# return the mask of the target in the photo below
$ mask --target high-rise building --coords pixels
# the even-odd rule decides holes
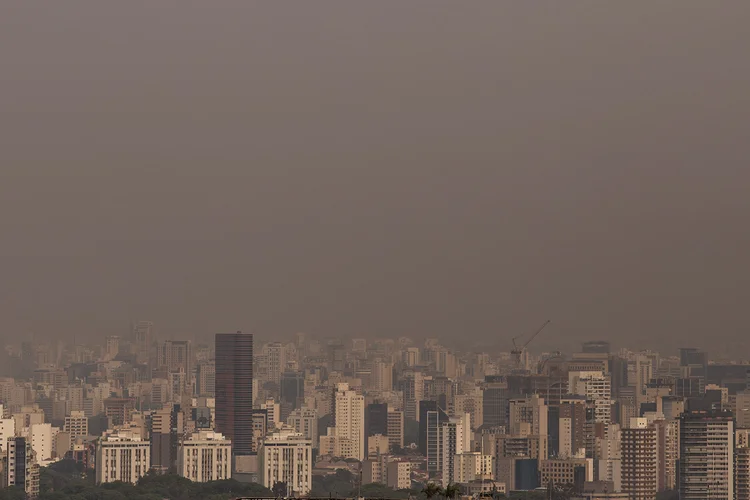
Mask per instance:
[[[443,455],[441,449],[441,443],[440,431],[443,425],[449,421],[447,413],[437,406],[437,403],[432,401],[420,401],[420,411],[423,415],[420,420],[420,446],[427,460],[427,472],[433,474],[442,470],[442,461]]]
[[[482,426],[484,422],[483,415],[483,391],[478,387],[476,387],[472,390],[465,394],[458,394],[453,397],[453,403],[454,413],[458,414],[469,413],[471,418],[471,425],[473,430],[475,430]]]
[[[287,422],[289,426],[294,428],[296,432],[300,433],[307,439],[309,439],[314,449],[318,449],[318,422],[317,411],[314,409],[302,408],[296,408],[288,418]]]
[[[369,440],[369,436],[380,435],[387,436],[388,430],[388,407],[387,403],[372,403],[367,406],[365,412],[366,440]]]
[[[233,454],[238,455],[247,455],[252,453],[253,433],[252,425],[253,403],[252,383],[253,377],[253,334],[238,332],[227,334],[216,334],[215,339],[216,377],[215,375],[216,431],[225,435],[233,443]]]
[[[215,361],[205,361],[197,365],[196,382],[196,394],[199,396],[213,397],[215,393],[216,368]]]
[[[509,397],[508,390],[508,385],[506,377],[498,375],[487,375],[483,387],[483,423],[485,427],[492,427],[505,426],[508,408],[508,401]]]
[[[150,464],[152,468],[161,473],[169,472],[174,470],[178,456],[178,445],[185,432],[185,417],[179,406],[170,404],[152,413],[149,418],[150,452]]]
[[[456,455],[454,461],[454,478],[456,483],[466,483],[477,480],[490,480],[494,479],[494,457],[491,455],[484,455],[479,452],[470,452],[466,451]]]
[[[305,393],[304,389],[305,381],[305,376],[303,371],[286,371],[281,375],[280,390],[280,402],[283,408],[288,408],[289,412],[297,408],[301,407],[304,402]]]
[[[397,446],[401,448],[404,447],[404,415],[403,411],[394,409],[389,407],[387,415],[387,435],[389,442],[389,446],[392,448]]]
[[[107,336],[105,342],[105,348],[104,357],[107,361],[115,359],[119,352],[120,336]]]
[[[587,400],[592,401],[594,405],[594,422],[607,425],[612,422],[611,415],[612,408],[610,375],[595,371],[580,371],[569,373],[569,393],[585,396]]]
[[[531,434],[538,435],[547,435],[548,427],[548,409],[544,399],[535,394],[527,398],[514,398],[509,401],[509,429],[511,434],[520,434],[519,425],[524,423],[529,424]]]
[[[471,436],[470,427],[470,418],[468,413],[461,417],[452,417],[440,427],[440,436],[442,461],[442,480],[444,485],[448,485],[456,482],[455,469],[456,456],[468,451],[470,451]]]
[[[133,338],[132,343],[133,353],[136,357],[136,362],[142,364],[148,364],[150,360],[151,346],[154,325],[153,322],[147,321],[139,321],[133,328]]]
[[[10,437],[6,443],[6,450],[2,458],[4,469],[2,472],[4,476],[3,486],[14,486],[24,490],[27,499],[34,499],[38,497],[40,484],[39,485],[40,475],[39,466],[34,453],[30,440],[24,437]]]
[[[735,485],[734,490],[735,495],[734,500],[750,500],[750,447],[737,445],[735,450],[734,469],[734,477]]]
[[[309,439],[291,428],[284,426],[266,436],[259,452],[261,481],[263,485],[269,488],[273,487],[277,482],[283,483],[287,486],[286,496],[302,496],[307,495],[312,487],[312,470],[313,466],[312,445]]]
[[[409,420],[418,420],[419,416],[418,403],[423,399],[424,393],[424,376],[422,372],[413,370],[408,370],[403,373],[403,377],[398,384],[403,394],[403,405],[405,418]]]
[[[181,371],[189,375],[192,370],[192,359],[191,342],[186,340],[167,340],[159,344],[157,351],[157,367],[167,371],[168,373]]]
[[[3,457],[7,450],[7,446],[8,438],[15,437],[16,433],[15,431],[16,427],[15,425],[16,421],[12,418],[2,418],[0,421],[0,459]]]
[[[677,490],[677,466],[679,458],[679,420],[657,420],[653,424],[656,431],[657,439],[657,458],[658,462],[657,467],[658,472],[657,485],[657,491]]]
[[[621,430],[621,452],[622,456],[621,469],[621,485],[622,491],[628,494],[630,499],[637,500],[655,500],[657,492],[657,436],[656,429],[648,424],[647,418],[632,418],[628,427]]]
[[[199,431],[180,442],[178,451],[177,472],[180,476],[189,479],[194,482],[204,482],[230,479],[232,466],[231,461],[231,442],[222,435],[211,431]]]
[[[263,352],[267,361],[267,375],[268,381],[275,383],[278,387],[281,381],[281,376],[285,369],[286,364],[284,347],[282,343],[278,342],[270,342],[263,347]]]
[[[585,431],[586,429],[586,402],[585,395],[577,398],[573,397],[561,400],[558,422],[559,427],[558,436],[558,456],[564,459],[579,456],[584,452],[586,445]]]
[[[679,492],[681,500],[707,500],[732,499],[734,495],[734,422],[730,413],[718,411],[687,411],[680,416],[680,451],[679,474]]]
[[[376,391],[382,391],[380,392],[391,391],[393,388],[393,367],[392,363],[388,363],[381,360],[373,362],[372,369],[372,389]]]
[[[109,483],[119,481],[134,484],[141,478],[146,475],[150,468],[150,451],[149,442],[141,439],[141,437],[130,431],[115,431],[106,433],[99,439],[96,449],[96,484]]]
[[[351,456],[344,456],[344,458],[354,458],[361,461],[365,459],[366,452],[365,433],[365,414],[364,397],[349,389],[349,385],[345,383],[339,383],[335,395],[335,420],[336,438],[340,441],[345,440],[349,440],[351,444]]]

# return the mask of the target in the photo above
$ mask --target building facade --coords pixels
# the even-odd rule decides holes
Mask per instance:
[[[189,479],[194,482],[205,482],[230,479],[232,466],[231,457],[231,442],[219,433],[208,431],[200,431],[192,434],[189,438],[182,441],[179,446],[177,464],[177,473],[182,477]]]
[[[142,477],[147,474],[150,468],[150,443],[129,431],[106,432],[98,441],[96,451],[96,484],[109,483],[119,481],[134,484]]]
[[[216,431],[226,436],[233,443],[233,454],[238,455],[248,455],[252,453],[253,433],[252,425],[253,403],[253,392],[252,388],[253,374],[253,334],[238,332],[226,334],[215,334],[215,391],[216,405],[215,422]]]
[[[259,452],[260,460],[260,476],[265,487],[272,488],[275,483],[280,482],[287,485],[287,496],[294,495],[298,496],[307,495],[312,487],[312,470],[313,466],[312,443],[300,433],[289,427],[284,426],[266,435]]]

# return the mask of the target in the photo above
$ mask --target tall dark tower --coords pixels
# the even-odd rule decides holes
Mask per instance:
[[[215,335],[215,393],[216,415],[215,420],[216,430],[232,440],[233,455],[248,455],[252,453],[253,431],[252,427],[253,399],[252,389],[253,373],[253,334],[238,332],[236,333]]]

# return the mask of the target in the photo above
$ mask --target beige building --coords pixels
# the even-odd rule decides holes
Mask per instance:
[[[200,431],[193,434],[179,444],[177,458],[177,474],[194,482],[204,482],[230,479],[232,467],[231,441],[225,438],[222,434],[210,431]]]
[[[150,443],[131,432],[122,430],[122,431],[107,432],[99,439],[96,449],[96,484],[109,483],[119,481],[134,484],[150,470]]]
[[[464,452],[455,456],[454,461],[454,480],[458,483],[466,483],[477,480],[495,479],[494,474],[494,457],[490,455],[484,455],[479,452]]]
[[[259,451],[260,463],[260,477],[264,486],[271,488],[277,482],[285,483],[288,489],[287,494],[300,496],[307,495],[312,487],[312,470],[313,466],[312,445],[311,441],[293,428],[286,426],[282,426],[266,436]]]
[[[339,456],[346,458],[353,458],[361,461],[365,459],[366,450],[365,443],[365,433],[364,418],[365,412],[364,397],[349,389],[349,383],[340,383],[337,388],[335,399],[335,434],[339,443],[340,451]],[[346,447],[342,445],[348,443]]]

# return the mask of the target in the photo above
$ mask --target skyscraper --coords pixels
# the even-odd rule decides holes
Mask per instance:
[[[238,333],[222,334],[215,334],[215,364],[216,430],[226,436],[233,443],[233,455],[247,455],[252,453],[253,431],[252,425],[253,403],[252,385],[253,375],[253,335],[248,333]]]

